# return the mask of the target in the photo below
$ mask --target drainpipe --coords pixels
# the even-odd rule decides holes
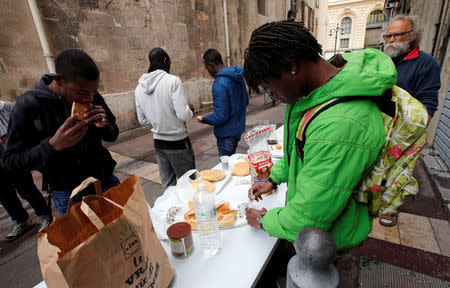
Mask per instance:
[[[442,1],[441,12],[439,19],[439,23],[435,24],[436,29],[435,34],[433,41],[433,44],[432,51],[431,55],[437,59],[437,57],[436,57],[438,53],[436,50],[437,47],[438,49],[438,44],[441,39],[441,36],[446,33],[440,33],[442,32],[440,28],[445,27],[445,22],[442,26],[443,23],[441,22],[445,21],[445,15],[447,15],[448,5],[448,1],[445,1],[446,0]],[[445,5],[446,3],[447,2],[447,6]]]
[[[292,7],[289,5],[291,5],[290,0],[286,0],[286,9],[284,18],[285,16],[287,20],[287,14],[289,10],[291,10]]]
[[[55,73],[55,66],[54,62],[53,55],[50,49],[43,25],[39,9],[38,8],[35,0],[28,0],[28,2],[34,22],[35,26],[37,30],[39,39],[44,53],[44,57],[46,61],[48,69],[50,73]]]
[[[226,60],[227,66],[230,66],[230,47],[228,29],[227,15],[226,0],[223,0],[223,7],[225,32],[226,50]]]
[[[407,2],[406,0],[402,0],[401,3],[401,7],[400,14],[404,14],[406,11],[406,6]]]

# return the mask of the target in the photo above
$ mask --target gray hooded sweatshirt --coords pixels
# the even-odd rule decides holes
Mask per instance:
[[[141,125],[151,125],[154,139],[173,141],[181,140],[187,137],[187,132],[185,123],[193,118],[193,113],[190,109],[186,100],[181,80],[176,76],[170,74],[162,70],[157,70],[142,75],[136,88],[135,93],[136,107],[138,120]]]

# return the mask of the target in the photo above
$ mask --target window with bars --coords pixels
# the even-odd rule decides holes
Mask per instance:
[[[349,38],[342,38],[344,39],[340,39],[340,48],[349,48]]]
[[[259,14],[264,15],[265,15],[265,0],[258,0],[257,2],[258,12]]]
[[[341,33],[344,34],[351,34],[352,24],[352,19],[350,17],[346,17],[341,20]]]
[[[291,10],[295,12],[295,14],[298,10],[297,9],[297,2],[299,1],[295,0],[291,0]]]
[[[377,11],[373,11],[368,17],[367,22],[368,25],[373,24],[380,24],[385,21],[384,20],[385,18],[383,12],[380,10],[375,10]]]

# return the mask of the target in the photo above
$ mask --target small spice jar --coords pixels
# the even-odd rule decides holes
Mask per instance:
[[[167,233],[172,253],[173,256],[177,258],[184,258],[188,256],[193,252],[194,248],[192,235],[191,228],[190,224],[183,222],[179,222],[174,224],[173,224],[167,229]]]

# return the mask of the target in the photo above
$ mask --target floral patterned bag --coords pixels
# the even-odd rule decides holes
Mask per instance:
[[[373,217],[381,214],[393,216],[397,214],[397,210],[402,204],[406,195],[415,195],[418,191],[418,185],[412,174],[414,168],[421,151],[426,142],[427,122],[428,115],[425,106],[407,92],[397,86],[393,87],[385,92],[389,94],[390,102],[387,106],[378,103],[382,116],[386,135],[386,141],[378,157],[374,166],[355,188],[354,195],[358,201],[369,205],[369,212]],[[361,97],[346,97],[344,98],[335,98],[308,110],[303,115],[296,132],[296,146],[298,155],[303,160],[303,148],[306,140],[304,136],[308,125],[317,115],[326,109],[340,102],[361,99]]]

